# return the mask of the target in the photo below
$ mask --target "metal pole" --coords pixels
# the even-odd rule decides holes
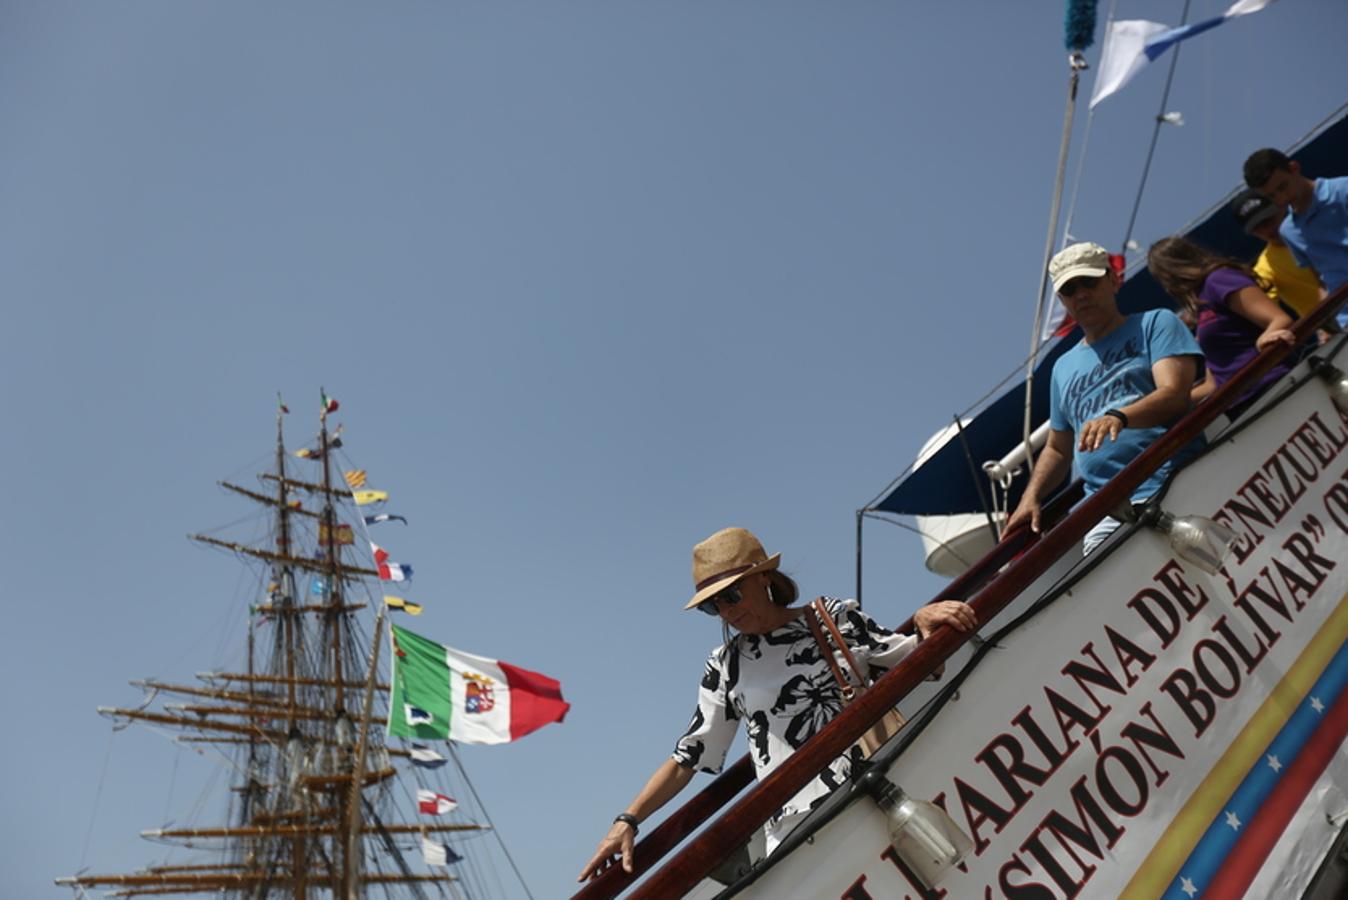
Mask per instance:
[[[1173,49],[1170,65],[1153,131],[1140,182],[1122,245],[1121,252],[1126,255],[1133,231],[1158,139],[1160,130],[1164,122],[1164,116],[1180,52],[1180,45],[1176,44]],[[1181,22],[1181,26],[1187,23],[1191,0],[1185,0]]]

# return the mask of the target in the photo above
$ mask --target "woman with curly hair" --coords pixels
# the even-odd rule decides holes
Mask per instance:
[[[1162,287],[1197,324],[1196,339],[1205,356],[1207,375],[1191,390],[1191,401],[1201,402],[1268,346],[1278,343],[1293,344],[1292,318],[1265,293],[1252,269],[1243,263],[1215,255],[1184,237],[1171,236],[1154,243],[1148,253],[1148,269]],[[1241,414],[1266,387],[1283,376],[1296,362],[1289,356],[1272,369],[1227,411],[1232,418]]]
[[[687,785],[695,771],[719,773],[741,720],[745,722],[756,776],[761,780],[840,713],[844,704],[838,683],[806,617],[815,613],[807,606],[792,606],[799,594],[795,581],[778,570],[780,553],[769,557],[756,537],[744,528],[727,528],[698,544],[693,550],[694,595],[684,608],[696,608],[721,620],[724,640],[705,663],[693,719],[671,754],[623,812],[619,814],[577,880],[591,879],[619,861],[630,873],[636,827]],[[977,626],[974,610],[960,601],[942,601],[922,607],[913,615],[917,634],[901,634],[883,627],[859,609],[855,600],[822,599],[860,669],[874,679],[909,654],[926,635],[943,624],[964,632]],[[765,826],[767,853],[817,804],[847,779],[853,758],[846,754],[827,767],[779,810]]]

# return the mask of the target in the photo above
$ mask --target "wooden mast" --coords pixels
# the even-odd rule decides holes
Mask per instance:
[[[296,620],[290,610],[294,603],[294,587],[293,570],[283,565],[277,571],[283,611],[281,621],[283,635],[287,677],[292,679],[287,685],[287,703],[290,713],[287,718],[287,729],[295,727],[293,711],[296,705],[294,677]],[[291,553],[286,480],[283,423],[285,410],[278,393],[277,428],[275,454],[277,481],[277,494],[276,498],[278,545],[287,555]]]
[[[359,864],[359,817],[367,741],[375,687],[385,608],[382,604],[378,610],[374,627],[366,685],[361,715],[360,731],[356,749],[349,803],[348,840],[348,895],[351,900],[358,900],[360,879]]]
[[[329,402],[325,389],[321,388],[320,437],[319,445],[322,470],[323,506],[319,545],[320,552],[327,565],[328,612],[324,620],[330,633],[331,673],[334,680],[334,737],[342,743],[342,721],[350,722],[345,707],[344,672],[342,654],[342,628],[344,618],[340,610],[346,588],[341,578],[340,545],[332,493],[332,450],[327,424]],[[333,894],[338,897],[347,893],[349,865],[346,858],[349,850],[349,843],[340,832],[331,843],[332,867],[334,874]],[[334,759],[338,768],[345,765],[350,747],[338,747]],[[339,820],[346,828],[347,818],[345,809],[346,797],[339,794]]]
[[[156,841],[179,841],[198,847],[215,838],[220,855],[214,862],[162,866],[129,874],[82,875],[58,880],[59,885],[111,888],[120,896],[226,892],[253,900],[320,895],[351,900],[382,886],[453,882],[453,875],[415,875],[390,836],[486,830],[477,824],[385,824],[364,800],[365,789],[378,787],[398,775],[389,758],[408,758],[409,751],[386,747],[374,723],[376,694],[387,695],[389,687],[377,678],[385,609],[379,604],[369,659],[360,656],[349,616],[367,604],[347,602],[348,587],[378,572],[342,560],[338,503],[354,495],[336,486],[331,455],[341,442],[327,428],[326,401],[317,448],[323,468],[321,485],[293,479],[287,469],[281,413],[277,417],[274,470],[262,476],[276,491],[264,494],[227,484],[230,491],[269,509],[276,545],[265,549],[202,534],[194,539],[266,563],[269,601],[251,608],[277,616],[272,636],[259,634],[250,618],[243,671],[198,672],[202,685],[183,685],[152,679],[131,682],[150,694],[138,708],[99,708],[108,717],[167,725],[180,732],[183,743],[237,744],[242,777],[229,788],[242,797],[229,827],[161,830],[142,833]],[[296,573],[303,569],[326,579],[329,596],[305,606]],[[324,497],[320,509],[296,510],[290,498],[296,489]],[[381,858],[397,864],[392,870],[380,862],[366,866],[366,836]],[[320,527],[320,554],[311,554],[308,544],[314,526]],[[355,723],[347,708],[348,698],[361,698]],[[186,702],[155,702],[159,693],[186,697]]]

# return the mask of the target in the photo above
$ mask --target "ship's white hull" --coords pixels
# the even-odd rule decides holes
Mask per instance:
[[[1146,529],[1116,536],[1090,573],[1015,629],[1003,634],[887,774],[908,793],[941,802],[976,842],[976,851],[938,886],[950,898],[1226,896],[1238,886],[1250,897],[1300,897],[1342,827],[1348,808],[1348,757],[1342,752],[1344,647],[1348,631],[1348,428],[1318,380],[1311,380],[1178,476],[1162,504],[1169,512],[1211,515],[1242,533],[1243,541],[1218,576],[1177,561],[1161,535]],[[744,897],[895,898],[923,896],[890,852],[886,820],[871,799],[860,797],[738,894]],[[988,635],[1021,614],[1078,561],[1065,559],[1002,614]]]

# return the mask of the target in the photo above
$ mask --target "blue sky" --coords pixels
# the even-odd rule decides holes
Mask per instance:
[[[110,732],[94,705],[136,702],[127,678],[178,678],[238,660],[249,593],[230,558],[189,545],[183,535],[233,522],[248,511],[213,485],[221,477],[249,478],[270,448],[275,391],[286,393],[291,444],[311,438],[320,384],[341,401],[347,452],[413,523],[386,543],[416,570],[417,630],[445,643],[557,676],[574,708],[567,721],[507,747],[465,747],[465,762],[538,897],[563,896],[600,836],[687,724],[703,657],[718,637],[709,619],[685,613],[691,544],[726,524],[753,528],[810,595],[853,592],[854,511],[904,468],[927,437],[1020,362],[1027,349],[1067,85],[1061,3],[626,3],[56,2],[0,2],[0,269],[5,287],[1,460],[8,484],[3,530],[12,638],[0,664],[10,736],[0,751],[10,832],[0,862],[13,896],[38,896],[75,869],[129,870],[162,856],[136,832],[188,816],[212,768],[150,732]],[[1348,7],[1334,0],[1285,0],[1184,46],[1171,102],[1188,124],[1164,129],[1135,235],[1145,248],[1234,190],[1250,149],[1291,144],[1343,104]],[[1165,76],[1158,64],[1097,110],[1073,232],[1116,248],[1122,239]],[[913,536],[879,523],[867,526],[867,608],[897,622],[938,589]],[[1119,0],[1117,15],[1178,24],[1179,2]],[[1219,14],[1227,3],[1195,0],[1191,19]]]

